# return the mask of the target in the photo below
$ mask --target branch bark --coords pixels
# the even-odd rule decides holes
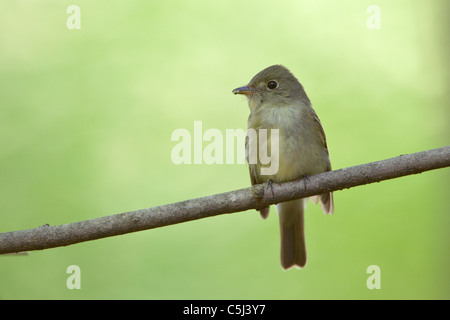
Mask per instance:
[[[87,241],[180,223],[227,213],[231,213],[254,209],[260,209],[269,205],[286,201],[377,182],[450,166],[450,146],[406,155],[389,159],[341,169],[282,184],[272,184],[272,190],[268,189],[266,184],[195,199],[144,209],[72,223],[54,226],[47,225],[31,229],[10,232],[0,233],[0,254],[46,249],[74,244]]]

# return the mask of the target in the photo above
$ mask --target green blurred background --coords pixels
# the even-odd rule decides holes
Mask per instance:
[[[180,127],[192,131],[194,120],[203,120],[203,130],[245,128],[249,112],[245,98],[232,95],[231,89],[245,84],[259,71],[272,64],[285,64],[304,85],[326,130],[333,169],[341,168],[448,145],[449,97],[448,1],[259,1],[37,1],[1,1],[0,9],[0,232],[62,224],[185,200],[250,186],[247,165],[174,165],[171,160],[171,133]],[[305,220],[309,263],[304,270],[282,271],[279,261],[279,234],[275,208],[264,222],[255,210],[32,253],[27,256],[0,256],[0,299],[428,299],[449,299],[449,169],[440,170],[335,192],[335,216],[325,216],[310,202]],[[81,290],[66,289],[66,268],[73,263],[81,268]],[[381,290],[368,290],[366,267],[375,264],[381,268]],[[68,30],[66,7],[74,4],[81,8],[81,30]],[[367,29],[367,6],[377,4],[381,11],[381,29]]]

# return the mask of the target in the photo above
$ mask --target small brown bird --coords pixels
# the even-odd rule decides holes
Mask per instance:
[[[252,185],[268,182],[283,182],[295,180],[332,170],[328,152],[325,134],[320,121],[302,85],[288,69],[280,65],[274,65],[263,70],[253,77],[247,86],[232,90],[234,94],[242,94],[247,97],[250,110],[250,115],[248,119],[248,129],[256,131],[257,139],[246,139],[246,151]],[[304,214],[307,198],[280,203],[277,207],[279,215],[281,246],[281,264],[284,270],[295,266],[301,268],[305,266],[307,260],[304,231]],[[249,156],[255,148],[259,140],[259,148],[268,148],[276,161],[279,169],[274,173],[264,174],[261,170],[269,166],[258,157],[256,162],[249,161]],[[325,214],[332,214],[334,210],[333,197],[332,192],[312,197],[315,204],[320,200],[322,209]],[[271,129],[278,129],[278,144],[274,143],[271,138]],[[269,211],[268,207],[260,211],[262,217],[267,218]],[[263,138],[261,129],[266,129]]]

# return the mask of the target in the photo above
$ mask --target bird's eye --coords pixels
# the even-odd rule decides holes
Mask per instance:
[[[268,88],[270,89],[274,89],[278,87],[278,83],[275,81],[269,81],[267,85]]]

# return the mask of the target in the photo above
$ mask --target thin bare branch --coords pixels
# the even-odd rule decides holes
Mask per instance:
[[[285,201],[372,183],[450,166],[450,146],[396,157],[389,159],[337,170],[282,184],[272,184],[273,192],[267,189],[266,184],[176,203],[72,223],[54,226],[46,225],[32,229],[0,233],[0,254],[46,249],[62,246],[149,229],[156,228],[227,213],[231,213],[254,209],[260,209],[268,205]]]

